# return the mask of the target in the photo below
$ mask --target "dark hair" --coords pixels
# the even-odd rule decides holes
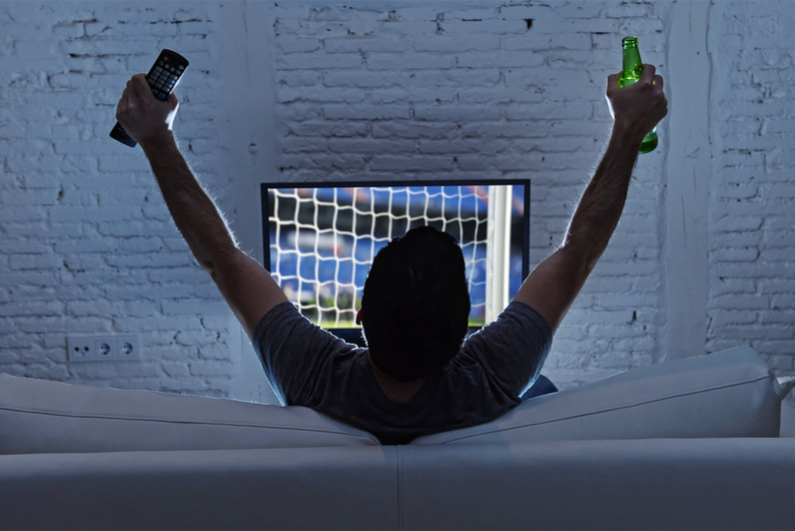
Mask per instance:
[[[372,360],[379,369],[402,382],[424,377],[443,367],[459,350],[468,329],[468,320],[471,304],[467,286],[463,252],[453,237],[432,227],[425,226],[410,230],[404,237],[394,239],[376,255],[364,286],[362,302],[362,324]]]

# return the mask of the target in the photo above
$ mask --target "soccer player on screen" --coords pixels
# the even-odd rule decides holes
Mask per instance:
[[[317,327],[302,316],[263,267],[240,250],[223,217],[192,174],[177,145],[171,126],[179,104],[173,93],[165,103],[154,99],[143,74],[133,76],[119,101],[116,118],[143,148],[176,224],[200,265],[208,272],[253,343],[276,394],[284,405],[302,405],[374,434],[385,444],[404,444],[421,435],[488,423],[522,402],[520,396],[535,383],[556,331],[605,249],[621,215],[627,195],[630,178],[643,137],[667,114],[667,101],[663,93],[663,80],[652,65],[645,65],[641,81],[620,89],[617,84],[620,73],[608,76],[606,95],[614,122],[608,146],[570,222],[562,245],[531,272],[512,302],[495,321],[464,341],[470,305],[460,248],[451,237],[432,229],[416,229],[388,244],[376,257],[366,283],[359,317],[369,348],[355,348]]]

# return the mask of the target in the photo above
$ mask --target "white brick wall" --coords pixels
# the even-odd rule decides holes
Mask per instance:
[[[522,176],[532,178],[532,266],[553,251],[607,140],[611,122],[603,94],[606,76],[621,69],[620,38],[631,33],[639,37],[643,59],[669,79],[670,28],[678,15],[672,2],[632,2],[372,1],[283,1],[253,4],[210,2],[0,2],[0,243],[0,372],[72,382],[269,400],[254,372],[259,369],[231,314],[176,230],[140,149],[130,150],[107,137],[125,80],[148,67],[160,48],[171,47],[186,55],[193,64],[177,91],[181,106],[175,129],[191,166],[217,196],[245,247],[262,259],[257,182],[277,177],[288,181]],[[792,156],[792,56],[786,45],[795,9],[789,2],[726,2],[710,4],[706,25],[710,66],[710,137],[700,156],[710,157],[707,214],[696,220],[707,234],[707,299],[701,313],[707,316],[704,353],[749,342],[782,374],[794,373],[795,273],[789,261],[794,252]],[[559,331],[544,372],[565,388],[668,358],[669,330],[670,273],[665,190],[680,176],[669,174],[669,126],[662,122],[660,148],[638,161],[623,217],[606,252]],[[146,361],[93,367],[66,363],[67,333],[141,333]]]
[[[795,210],[795,158],[793,116],[795,105],[793,58],[790,42],[794,35],[795,5],[788,2],[722,2],[715,5],[712,21],[716,44],[714,52],[715,83],[711,94],[716,102],[716,137],[710,198],[709,256],[708,349],[713,351],[742,342],[750,344],[764,356],[778,374],[795,373],[795,261],[795,230],[793,226]]]
[[[177,122],[182,145],[205,183],[218,189],[223,208],[233,207],[223,190],[230,187],[232,175],[218,172],[216,148],[199,149],[210,136],[208,126],[196,119],[183,123],[184,115],[212,114],[212,101],[218,97],[218,81],[211,79],[207,58],[219,50],[211,15],[208,4],[142,2],[125,5],[108,2],[1,2],[0,7],[0,132],[3,179],[0,188],[0,269],[0,372],[100,386],[130,387],[228,397],[234,372],[230,350],[231,314],[206,274],[199,268],[174,225],[140,148],[130,149],[108,138],[120,93],[131,74],[146,70],[162,47],[176,48],[197,63],[178,94],[185,108]],[[145,354],[144,362],[68,364],[65,339],[68,334],[126,333],[140,333]]]

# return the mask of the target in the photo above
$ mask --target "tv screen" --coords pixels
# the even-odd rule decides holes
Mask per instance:
[[[472,305],[468,326],[475,330],[490,322],[514,297],[529,271],[529,233],[530,179],[507,179],[483,181],[474,180],[319,183],[261,183],[261,192],[265,266],[288,297],[309,320],[350,342],[361,344],[361,331],[354,321],[361,304],[364,283],[374,256],[390,241],[417,226],[430,225],[451,235],[460,243],[465,259],[467,278]]]

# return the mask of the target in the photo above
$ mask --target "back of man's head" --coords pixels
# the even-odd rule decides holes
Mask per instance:
[[[402,382],[425,377],[444,366],[459,350],[467,331],[470,302],[467,286],[463,254],[454,237],[430,227],[417,227],[401,238],[395,238],[377,254],[365,283],[362,304],[362,325],[373,362],[382,371]]]

